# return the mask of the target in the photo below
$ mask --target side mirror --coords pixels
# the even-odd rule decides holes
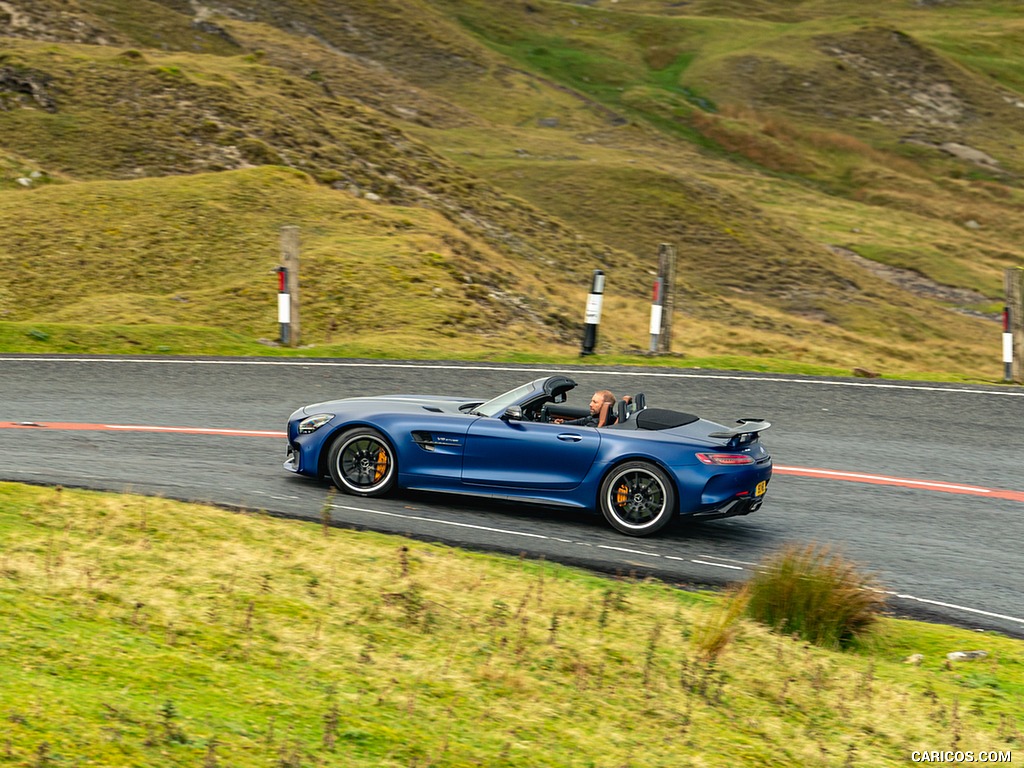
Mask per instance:
[[[519,421],[523,420],[523,412],[521,406],[509,406],[505,411],[502,418],[507,421]]]

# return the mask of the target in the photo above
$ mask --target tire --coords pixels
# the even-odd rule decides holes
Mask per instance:
[[[332,444],[328,456],[328,467],[332,480],[340,490],[353,495],[371,497],[384,495],[394,487],[397,477],[397,464],[393,448],[379,431],[364,427],[349,430],[341,434]]]
[[[615,467],[602,482],[600,493],[600,507],[605,519],[619,532],[632,536],[645,536],[653,534],[665,527],[673,519],[676,509],[676,494],[671,481],[665,472],[656,465],[646,461],[631,461]]]

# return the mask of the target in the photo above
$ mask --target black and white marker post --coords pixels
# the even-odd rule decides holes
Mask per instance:
[[[1003,315],[1003,325],[1002,344],[1004,368],[1004,380],[1007,382],[1013,382],[1013,334],[1011,328],[1011,310],[1009,306],[1004,306]]]
[[[288,291],[288,271],[286,267],[280,266],[274,270],[278,276],[278,285],[279,289],[278,298],[278,318],[280,330],[280,344],[287,346],[290,342],[291,311],[290,298],[290,294]]]
[[[605,276],[602,270],[594,270],[592,280],[591,290],[588,295],[585,312],[585,323],[584,336],[580,356],[593,355],[597,337],[597,328],[600,323]]]
[[[1006,299],[1004,304],[1002,345],[1005,380],[1009,382],[1024,384],[1024,268],[1019,267],[1005,269],[1004,282]]]

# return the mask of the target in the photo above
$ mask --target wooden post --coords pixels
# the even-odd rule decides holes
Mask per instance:
[[[282,263],[287,271],[287,280],[286,291],[290,296],[290,324],[289,347],[296,347],[300,345],[299,279],[299,255],[300,249],[299,228],[295,226],[286,226],[281,228],[281,243]]]
[[[659,258],[658,275],[662,282],[663,300],[663,307],[661,321],[661,330],[657,344],[659,353],[671,353],[672,341],[672,332],[676,285],[675,276],[676,251],[674,246],[664,243],[659,245]]]
[[[1017,383],[1024,383],[1024,268],[1007,268],[1004,273],[1004,282],[1006,297],[1006,326],[1003,331],[1008,335],[1009,353],[1010,360],[1005,360],[1007,367],[1008,380]]]

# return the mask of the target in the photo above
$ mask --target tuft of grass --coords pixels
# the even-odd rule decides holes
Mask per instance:
[[[695,624],[691,634],[691,639],[699,661],[707,663],[715,663],[736,638],[741,628],[741,619],[748,610],[749,594],[746,590],[739,589],[726,596],[718,605],[704,614]]]
[[[822,647],[843,648],[865,637],[878,621],[885,602],[875,576],[867,573],[828,546],[813,544],[792,544],[767,559],[760,570],[745,587],[746,609],[749,616],[783,634],[791,634]]]

